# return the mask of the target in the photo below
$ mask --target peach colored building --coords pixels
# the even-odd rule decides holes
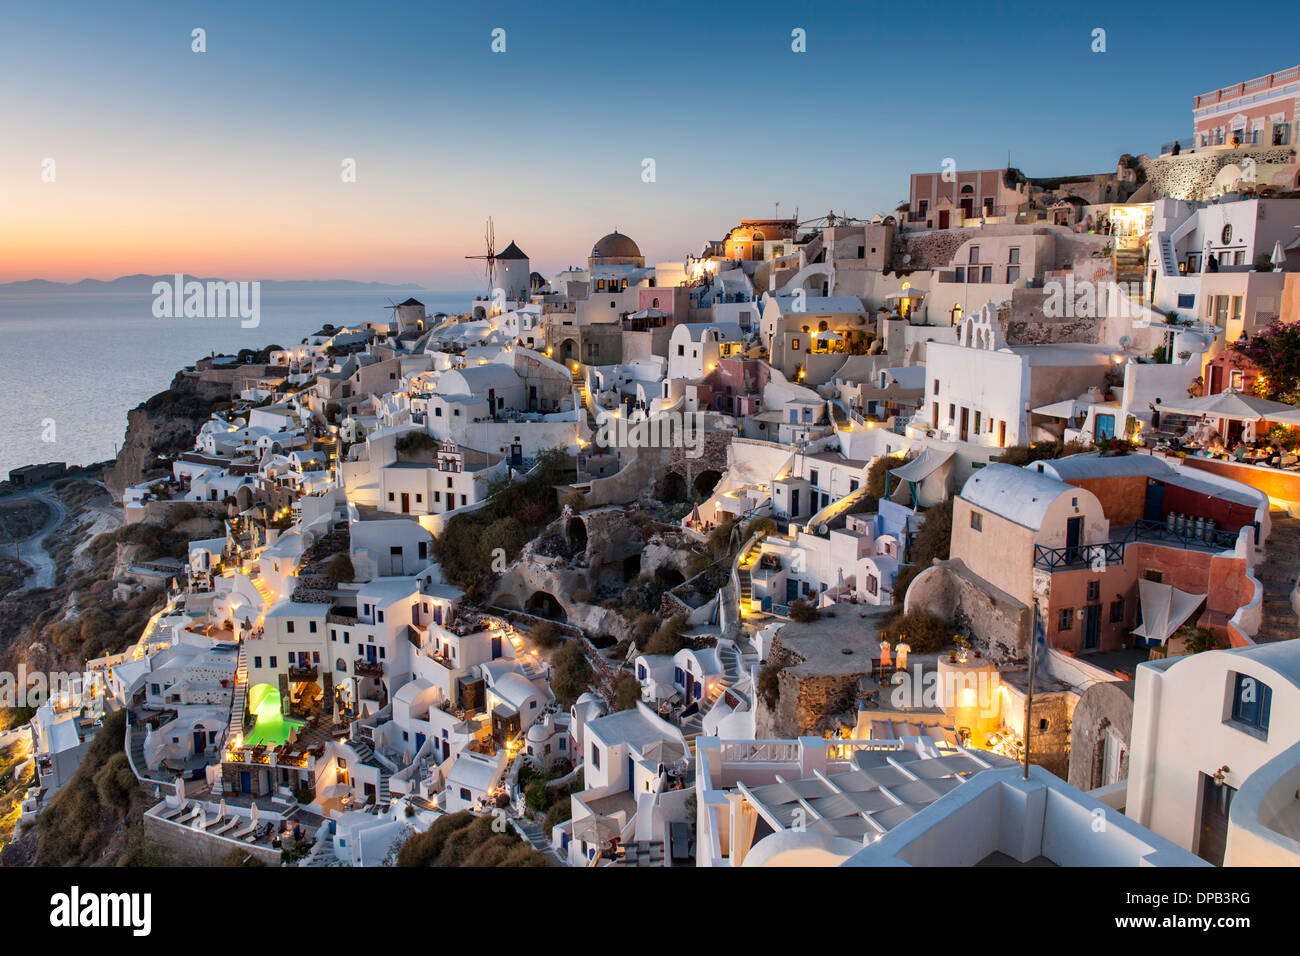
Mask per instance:
[[[1205,597],[1190,621],[1237,641],[1241,636],[1228,622],[1255,598],[1257,583],[1250,573],[1249,553],[1268,530],[1258,525],[1266,520],[1267,500],[1247,487],[1208,483],[1147,455],[1104,458],[1090,454],[1034,463],[1026,468],[994,463],[975,472],[954,501],[951,555],[984,581],[1029,608],[1038,607],[1050,646],[1072,652],[1112,651],[1140,641],[1130,633],[1143,621],[1139,583],[1142,579]],[[1191,524],[1175,526],[1171,515],[1192,516]]]
[[[911,174],[908,216],[910,222],[925,223],[927,228],[945,229],[960,227],[965,219],[1004,217],[1013,217],[1028,204],[1027,182],[1016,171],[1008,169],[993,169]]]
[[[1235,135],[1243,145],[1289,145],[1296,142],[1297,103],[1300,99],[1300,66],[1288,69],[1235,84],[1194,97],[1194,143],[1197,148],[1231,144]]]

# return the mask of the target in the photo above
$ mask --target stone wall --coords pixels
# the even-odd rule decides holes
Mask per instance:
[[[147,815],[143,818],[146,835],[157,844],[165,848],[182,865],[211,866],[233,851],[244,851],[269,866],[280,866],[282,853],[276,848],[255,846],[222,838],[189,827],[179,826]]]
[[[1131,738],[1132,729],[1134,680],[1095,683],[1084,692],[1075,708],[1072,718],[1068,781],[1071,785],[1086,791],[1102,785],[1101,773],[1105,738],[1109,730],[1113,730],[1126,744],[1125,754],[1120,766],[1120,779],[1126,779],[1128,770],[1127,745]]]
[[[1034,694],[1032,706],[1032,731],[1030,735],[1030,760],[1065,780],[1069,774],[1071,743],[1071,730],[1074,705],[1078,698],[1073,692],[1040,693]]]
[[[1146,159],[1144,167],[1155,198],[1166,197],[1184,200],[1209,198],[1216,175],[1224,167],[1231,164],[1242,165],[1243,160],[1250,159],[1256,164],[1258,185],[1269,185],[1270,176],[1257,167],[1269,165],[1280,166],[1295,162],[1296,151],[1292,146],[1277,147],[1243,147],[1235,149],[1184,153],[1176,157],[1171,156]]]
[[[791,668],[804,661],[803,657],[783,644],[779,635],[774,638],[767,659],[768,665],[783,668],[778,675],[778,697],[774,706],[770,705],[762,693],[757,694],[755,717],[755,735],[756,739],[777,738],[790,738],[807,735],[819,735],[822,728],[838,714],[855,714],[859,681],[866,676],[866,672],[847,672],[824,675],[798,675]]]
[[[980,578],[968,569],[959,558],[937,564],[920,573],[909,586],[904,602],[905,612],[920,611],[953,622],[955,632],[968,636],[996,664],[1027,659],[1032,625],[1032,610],[1017,599]]]

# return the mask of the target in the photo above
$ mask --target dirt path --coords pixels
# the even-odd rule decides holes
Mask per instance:
[[[23,584],[24,589],[37,588],[48,588],[54,586],[57,568],[53,559],[43,547],[47,537],[59,527],[67,517],[67,509],[57,498],[41,489],[37,488],[10,495],[8,501],[37,500],[48,506],[49,515],[43,526],[31,535],[16,542],[20,559],[34,569]]]

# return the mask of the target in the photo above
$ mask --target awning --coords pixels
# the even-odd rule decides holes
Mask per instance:
[[[1253,421],[1264,420],[1288,422],[1300,422],[1300,408],[1236,391],[1226,391],[1216,394],[1178,401],[1160,403],[1158,411],[1190,415],[1199,415],[1236,421]]]
[[[1085,417],[1090,404],[1071,399],[1067,399],[1032,409],[1033,414],[1062,419],[1071,419]]]
[[[1141,579],[1139,585],[1143,623],[1134,631],[1135,635],[1166,644],[1168,639],[1197,609],[1206,599],[1206,595],[1192,594],[1162,583]]]
[[[954,455],[953,451],[930,447],[926,449],[923,453],[904,465],[892,470],[891,475],[903,480],[919,482],[927,478],[933,473],[948,462]]]

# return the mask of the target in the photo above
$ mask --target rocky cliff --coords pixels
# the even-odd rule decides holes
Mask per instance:
[[[175,376],[169,388],[130,410],[123,444],[113,464],[105,473],[105,485],[115,500],[120,502],[125,488],[153,476],[163,474],[162,468],[155,467],[157,457],[162,454],[190,451],[198,430],[211,414],[216,403],[230,400],[230,386],[226,383],[201,379],[197,374],[181,371]]]

